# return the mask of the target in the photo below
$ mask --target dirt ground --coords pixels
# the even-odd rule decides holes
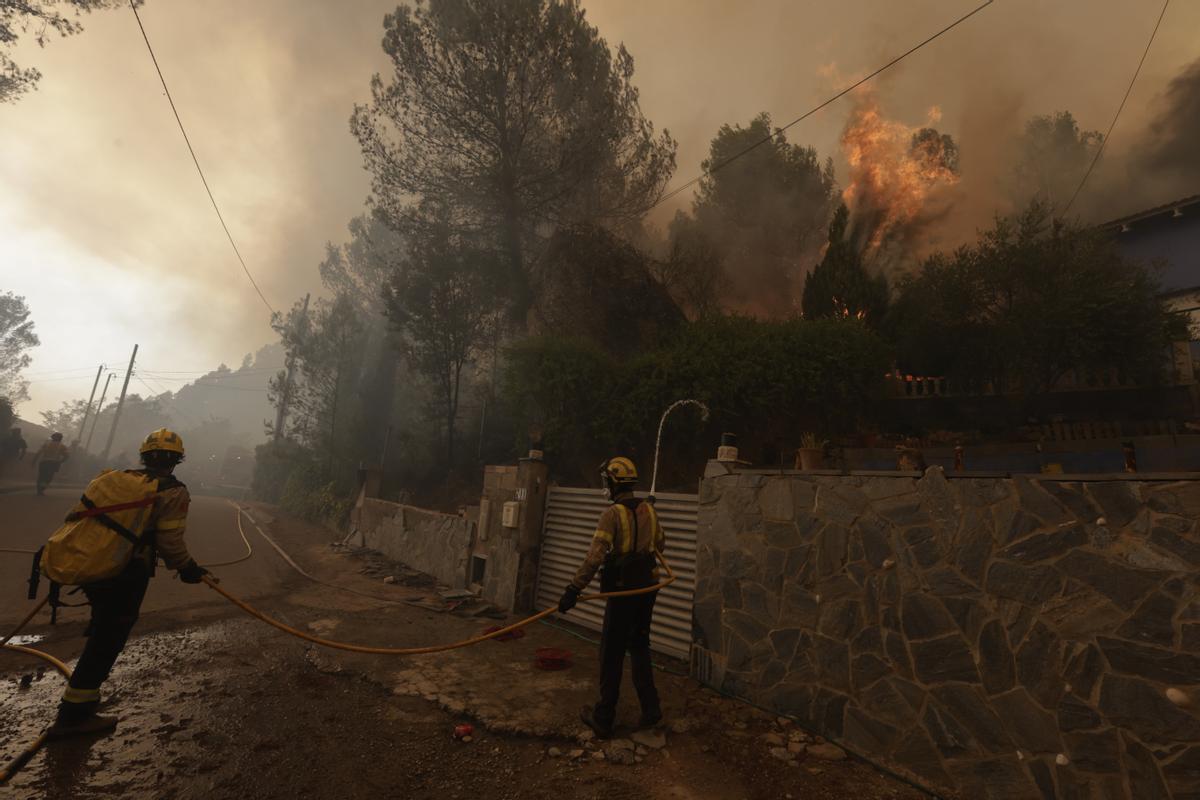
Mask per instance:
[[[596,646],[569,632],[543,625],[531,626],[524,638],[423,657],[364,656],[316,647],[270,628],[226,604],[212,604],[212,590],[171,603],[149,604],[104,693],[121,722],[114,736],[51,743],[5,788],[1,798],[404,798],[448,800],[472,798],[812,798],[921,798],[923,794],[857,760],[818,758],[819,742],[788,723],[715,694],[680,674],[684,665],[667,661],[657,676],[669,724],[647,736],[623,728],[612,743],[590,741],[576,714],[593,693]],[[255,559],[269,563],[223,585],[242,593],[256,579],[254,604],[291,625],[337,640],[394,646],[457,640],[499,622],[465,608],[450,614],[436,588],[419,580],[381,581],[387,565],[329,546],[334,534],[254,506],[252,512],[265,531],[314,577],[364,594],[334,589],[295,574],[249,524]],[[0,759],[10,759],[49,722],[62,687],[60,675],[20,656],[0,653]],[[27,632],[47,637],[38,646],[63,658],[79,654],[84,616],[77,613],[53,629],[42,619]],[[532,652],[543,645],[571,650],[573,665],[560,673],[535,669]],[[222,519],[213,508],[205,527],[188,534],[240,542],[219,526],[236,526],[232,507]],[[26,601],[6,602],[0,619],[6,631]],[[456,740],[453,729],[462,722],[475,725],[471,741]],[[635,701],[625,696],[620,717],[636,719]],[[172,580],[161,572],[155,585]]]

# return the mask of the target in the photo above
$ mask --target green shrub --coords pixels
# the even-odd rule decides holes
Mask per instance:
[[[854,319],[763,321],[729,315],[686,324],[666,346],[618,362],[586,342],[551,338],[528,338],[508,350],[504,386],[511,413],[520,420],[518,431],[531,425],[541,426],[546,449],[563,475],[589,477],[600,459],[617,451],[640,457],[648,471],[661,412],[676,399],[698,399],[710,408],[711,419],[699,430],[694,417],[689,430],[676,430],[666,445],[676,463],[702,462],[721,429],[764,440],[778,439],[796,446],[803,431],[817,431],[821,437],[849,433],[874,414],[884,389],[883,377],[889,365],[889,351],[879,336]]]

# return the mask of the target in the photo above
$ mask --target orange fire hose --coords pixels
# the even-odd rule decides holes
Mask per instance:
[[[503,628],[456,642],[422,647],[394,648],[351,644],[327,639],[307,633],[268,616],[219,586],[219,582],[207,575],[201,579],[211,588],[250,615],[284,632],[321,646],[352,652],[381,655],[421,655],[447,651],[473,645],[521,629],[556,612],[557,607],[551,607]],[[677,579],[660,552],[658,556],[668,576],[665,580],[646,588],[585,595],[578,597],[579,601],[596,601],[619,597],[635,596],[657,591],[673,583]]]

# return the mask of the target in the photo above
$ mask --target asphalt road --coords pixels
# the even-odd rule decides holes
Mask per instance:
[[[78,497],[79,488],[51,488],[45,496],[36,496],[31,488],[0,492],[0,548],[36,550],[55,530]],[[238,531],[235,507],[225,498],[193,496],[185,536],[191,554],[201,564],[230,561],[245,555],[246,547]],[[238,564],[213,569],[225,586],[240,596],[251,597],[270,593],[293,573],[258,535],[247,519],[242,523],[254,552],[253,557]],[[171,571],[160,565],[148,591],[142,610],[143,615],[156,612],[189,610],[226,605],[226,601],[205,586],[184,584]],[[0,630],[6,631],[23,617],[31,603],[25,598],[32,556],[0,552]],[[84,622],[87,608],[75,609],[65,608],[60,611],[60,622]],[[43,613],[36,622],[39,629],[45,621]],[[47,584],[43,581],[39,596],[44,596]],[[76,602],[79,598],[63,597],[66,602]]]

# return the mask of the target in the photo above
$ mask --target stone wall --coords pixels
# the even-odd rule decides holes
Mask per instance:
[[[469,588],[481,598],[504,610],[523,611],[533,609],[546,491],[547,467],[537,453],[513,466],[485,466],[480,504],[463,510],[461,515],[451,515],[377,499],[379,472],[375,469],[362,470],[360,493],[350,517],[352,539],[356,544],[373,548],[404,564],[434,576],[442,583],[460,589]],[[520,507],[515,526],[503,526],[503,507],[512,501]],[[482,566],[482,580],[475,580],[477,566]]]
[[[368,497],[361,497],[351,520],[363,545],[379,551],[391,558],[433,576],[441,583],[460,589],[466,586],[468,575],[468,561],[474,537],[475,523],[465,518]]]
[[[924,475],[828,476],[731,470],[713,461],[701,486],[694,623],[697,675],[726,691],[797,718],[828,737],[927,786],[973,798],[1200,798],[1200,578],[1200,483],[1111,479],[1086,482],[1032,478],[948,478],[935,466]]]

